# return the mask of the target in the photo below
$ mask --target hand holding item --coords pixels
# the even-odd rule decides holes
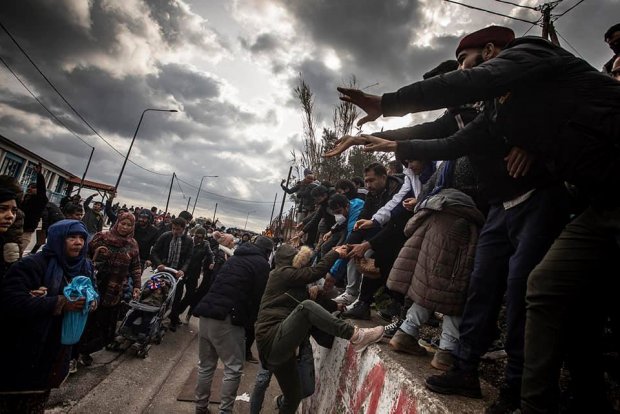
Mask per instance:
[[[308,292],[310,299],[315,300],[316,300],[320,291],[320,287],[317,285],[315,285],[308,288]]]
[[[84,308],[85,304],[86,301],[84,297],[81,297],[74,301],[71,301],[67,300],[64,305],[63,308],[63,312],[80,311]]]

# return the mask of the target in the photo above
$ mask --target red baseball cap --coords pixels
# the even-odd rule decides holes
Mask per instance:
[[[486,44],[491,43],[502,48],[515,39],[515,35],[512,29],[500,26],[490,26],[469,34],[462,38],[456,50],[456,54],[457,58],[461,50],[475,48],[483,48]]]

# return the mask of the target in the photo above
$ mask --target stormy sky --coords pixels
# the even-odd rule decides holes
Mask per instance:
[[[8,0],[0,2],[0,20],[54,85],[110,145],[94,134],[63,102],[4,32],[0,32],[0,55],[31,90],[62,122],[89,144],[82,143],[75,135],[50,117],[5,67],[0,64],[0,133],[79,176],[84,170],[91,146],[96,148],[87,178],[114,185],[142,111],[147,108],[178,109],[179,113],[147,112],[130,157],[137,165],[128,163],[119,190],[119,201],[132,205],[164,207],[172,172],[183,180],[173,186],[170,211],[178,214],[192,197],[190,210],[202,175],[216,175],[220,177],[205,179],[195,214],[210,217],[217,201],[219,218],[227,225],[243,226],[249,212],[248,228],[259,231],[268,223],[274,196],[290,165],[290,150],[301,147],[302,119],[293,91],[301,74],[315,94],[318,122],[329,127],[338,98],[335,88],[355,75],[360,86],[374,85],[366,91],[377,94],[391,91],[414,81],[441,61],[452,58],[459,38],[466,33],[491,24],[509,25],[517,35],[541,33],[539,27],[437,0],[292,0],[91,0]],[[617,22],[617,0],[587,0],[555,22],[563,46],[599,68],[612,56],[602,37],[606,29]],[[535,22],[540,13],[490,0],[461,0],[467,4]],[[382,119],[364,127],[364,132],[401,126],[431,118],[435,114],[421,114],[397,119]],[[565,0],[553,12],[558,15],[579,1]],[[519,0],[522,5],[537,6],[544,2],[537,0]]]

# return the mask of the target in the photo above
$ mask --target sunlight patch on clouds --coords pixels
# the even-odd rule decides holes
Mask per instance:
[[[328,68],[334,71],[340,70],[342,66],[341,60],[333,49],[328,49],[330,50],[326,51],[323,57],[323,62],[327,68]]]

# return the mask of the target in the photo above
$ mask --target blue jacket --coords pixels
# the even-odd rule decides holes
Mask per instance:
[[[358,219],[363,209],[364,205],[364,201],[358,198],[355,198],[349,201],[349,208],[347,226],[347,233],[345,239],[349,237],[353,230],[354,226]],[[342,276],[343,272],[349,260],[345,259],[338,259],[331,268],[329,273],[338,280]]]

